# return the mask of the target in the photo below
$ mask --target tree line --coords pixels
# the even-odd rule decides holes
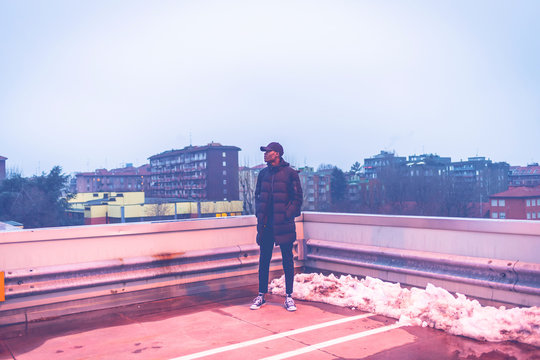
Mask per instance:
[[[56,165],[49,173],[27,178],[23,177],[19,174],[12,174],[0,183],[0,221],[15,221],[23,224],[24,228],[35,228],[74,225],[75,222],[67,211],[70,207],[68,200],[74,195],[69,193],[69,176],[62,173],[62,168]]]
[[[330,181],[331,185],[331,200],[322,211],[383,214],[453,217],[485,217],[489,195],[495,192],[484,188],[484,183],[477,181],[468,181],[448,174],[436,175],[426,175],[422,173],[416,176],[410,176],[404,173],[400,167],[389,166],[380,170],[375,179],[365,180],[363,185],[356,187],[361,190],[352,196],[349,191],[354,186],[346,179],[355,174],[354,164],[350,172],[346,173],[336,167],[332,172]]]

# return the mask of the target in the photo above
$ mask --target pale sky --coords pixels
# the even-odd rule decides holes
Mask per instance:
[[[93,1],[0,1],[0,155],[8,158],[7,167],[31,177],[60,164],[66,173],[147,163],[148,157],[167,150],[214,142],[241,147],[240,165],[255,165],[263,162],[259,146],[278,140],[285,147],[285,158],[295,166],[333,164],[347,171],[353,163],[387,150],[402,156],[432,152],[456,161],[477,155],[519,166],[540,160],[540,1],[458,1],[313,1]]]

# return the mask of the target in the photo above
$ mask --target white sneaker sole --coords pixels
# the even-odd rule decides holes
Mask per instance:
[[[265,305],[265,303],[264,303],[259,306],[251,305],[250,308],[252,310],[257,310],[261,308],[261,307]]]

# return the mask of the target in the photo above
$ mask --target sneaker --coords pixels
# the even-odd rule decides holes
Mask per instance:
[[[253,304],[250,307],[251,310],[256,310],[260,308],[260,307],[266,303],[266,302],[263,296],[259,295],[253,300]]]
[[[292,298],[292,297],[287,296],[285,301],[284,305],[286,309],[286,310],[291,311],[296,311],[297,309],[295,305],[294,301]]]

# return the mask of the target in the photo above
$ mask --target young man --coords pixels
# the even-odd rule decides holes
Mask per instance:
[[[255,194],[257,225],[257,243],[260,247],[259,270],[259,293],[251,306],[252,311],[258,309],[265,303],[264,295],[268,292],[269,268],[274,244],[280,246],[286,283],[286,293],[285,308],[290,311],[295,311],[296,307],[292,297],[294,277],[293,244],[296,239],[295,223],[294,218],[300,214],[303,197],[298,172],[290,167],[288,163],[283,160],[283,148],[278,142],[272,142],[266,146],[261,146],[260,150],[264,152],[264,161],[269,165],[259,173],[256,186]]]

